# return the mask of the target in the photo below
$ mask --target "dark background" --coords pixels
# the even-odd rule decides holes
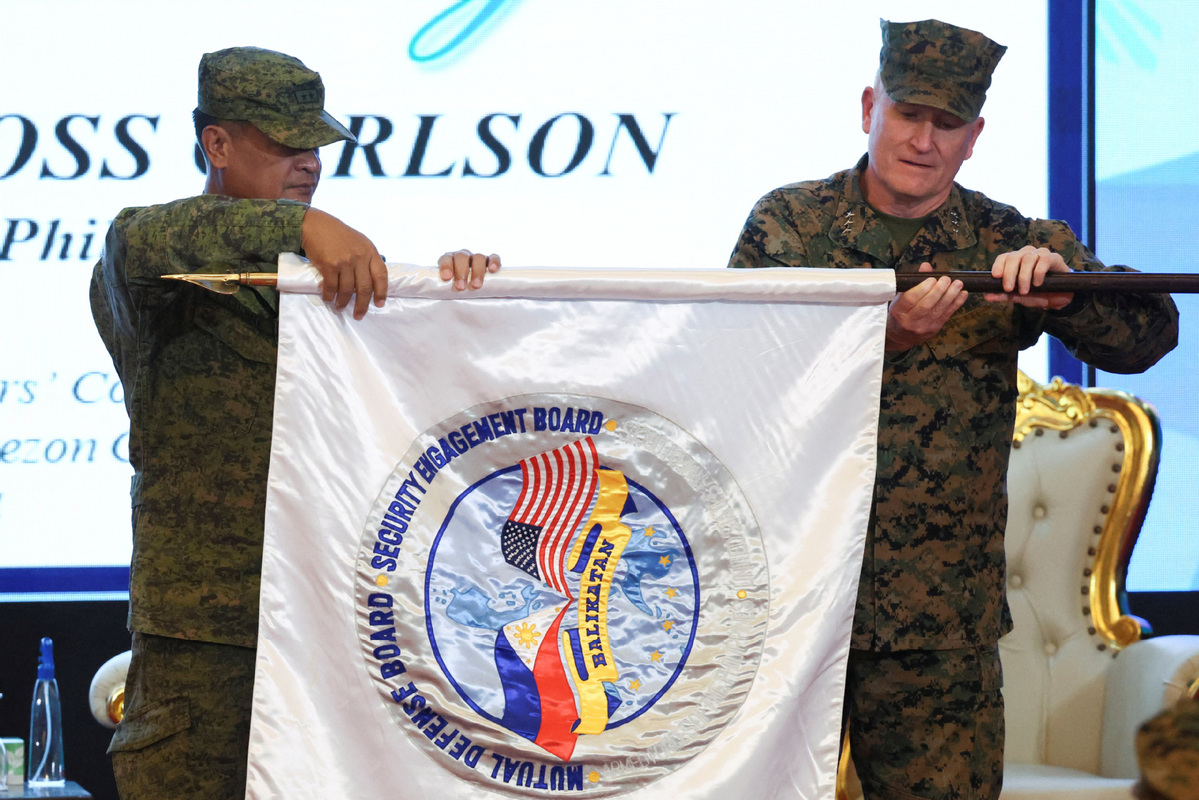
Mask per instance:
[[[64,768],[66,778],[79,784],[98,800],[117,800],[117,793],[106,749],[113,732],[96,722],[91,715],[88,698],[91,681],[97,669],[110,658],[129,649],[130,637],[126,629],[127,603],[123,601],[0,603],[0,628],[3,643],[0,647],[0,691],[4,696],[0,701],[0,736],[24,739],[28,748],[30,712],[41,638],[52,637],[63,720]]]

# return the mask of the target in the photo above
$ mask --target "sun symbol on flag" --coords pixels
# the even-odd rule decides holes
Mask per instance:
[[[536,627],[527,623],[522,623],[515,631],[515,635],[518,643],[523,646],[531,648],[536,645],[542,633],[536,629]]]

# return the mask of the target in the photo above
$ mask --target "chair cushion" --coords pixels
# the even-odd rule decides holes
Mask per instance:
[[[1091,628],[1086,573],[1093,560],[1089,551],[1112,497],[1107,487],[1115,481],[1114,467],[1120,464],[1122,437],[1108,425],[1083,426],[1063,437],[1051,430],[1040,436],[1028,436],[1013,453],[1008,476],[1010,507],[1005,543],[1008,566],[1008,595],[1016,628],[999,642],[1005,682],[1008,763],[1045,763],[1098,773],[1100,765],[1102,716],[1107,673],[1112,663],[1112,653]]]
[[[1007,764],[1005,768],[1003,789],[999,800],[1066,800],[1073,797],[1079,800],[1130,800],[1134,781],[1102,778],[1085,772],[1059,767],[1029,764]]]

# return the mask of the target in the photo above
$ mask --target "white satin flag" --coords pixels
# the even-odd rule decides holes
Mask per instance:
[[[357,322],[320,301],[314,272],[296,258],[280,259],[281,323],[248,789],[251,798],[478,798],[482,797],[833,798],[846,656],[873,481],[886,304],[895,293],[891,272],[864,270],[507,270],[489,278],[481,291],[454,295],[431,269],[393,267],[387,305]]]

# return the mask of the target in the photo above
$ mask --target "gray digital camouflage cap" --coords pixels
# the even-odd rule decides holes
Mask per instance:
[[[882,45],[880,53],[880,74],[884,88],[892,100],[936,107],[970,122],[979,116],[991,81],[991,74],[1007,49],[980,33],[931,19],[917,22],[896,23],[881,19]]]
[[[320,75],[292,56],[256,47],[235,47],[205,54],[200,61],[198,75],[198,110],[216,118],[250,122],[273,141],[299,149],[311,149],[342,140],[356,141],[351,132],[324,110],[324,87]]]

